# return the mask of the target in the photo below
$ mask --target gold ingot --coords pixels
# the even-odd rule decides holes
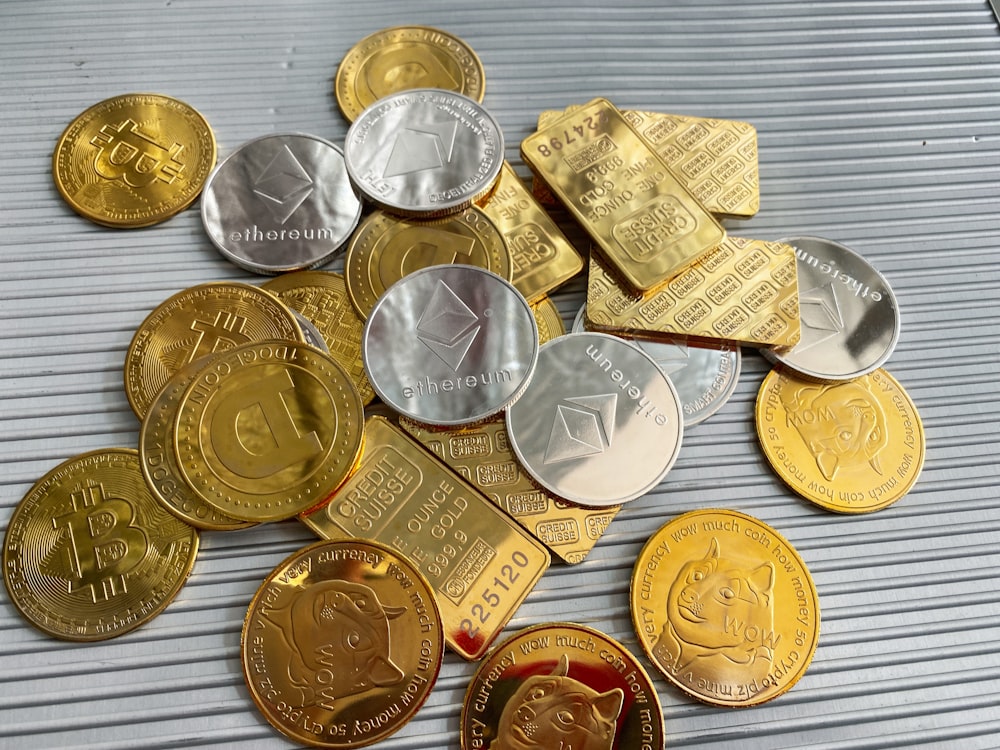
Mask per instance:
[[[348,51],[339,66],[335,78],[335,93],[338,104],[345,118],[353,122],[362,111],[377,100],[394,93],[419,88],[433,88],[456,92],[482,103],[484,95],[484,70],[481,61],[469,45],[456,36],[433,28],[421,26],[399,26],[378,31],[364,38]]]
[[[805,379],[782,369],[775,369],[766,376],[758,393],[755,412],[757,435],[765,455],[778,476],[797,494],[830,511],[855,514],[881,510],[903,497],[916,482],[923,465],[925,453],[925,433],[915,406],[901,385],[885,370],[879,369],[850,381],[825,384]]]
[[[346,369],[358,390],[364,404],[370,403],[374,397],[374,391],[365,373],[361,357],[361,343],[364,321],[360,319],[350,301],[345,280],[341,274],[327,271],[301,271],[275,277],[263,284],[263,288],[275,294],[290,308],[300,313],[318,329],[329,349],[331,356]]]
[[[645,338],[684,337],[760,347],[794,345],[800,338],[797,273],[794,248],[783,243],[728,237],[720,246],[702,256],[660,287],[640,294],[619,281],[601,258],[591,255],[588,283],[586,314],[587,329],[622,333]]]
[[[677,517],[656,531],[643,547],[634,565],[630,588],[630,610],[640,645],[666,679],[691,697],[717,706],[744,707],[762,704],[786,692],[799,680],[812,660],[819,638],[820,616],[818,596],[808,569],[796,550],[775,530],[753,517],[730,510],[709,509],[690,512]]]
[[[725,237],[725,230],[683,186],[662,159],[609,101],[597,98],[523,140],[521,146],[521,157],[574,215],[610,263],[631,286],[645,291],[663,282],[699,256],[719,244]]]
[[[440,459],[477,488],[496,505],[567,563],[572,564],[581,562],[601,537],[619,511],[620,505],[597,509],[578,506],[560,499],[537,487],[521,467],[510,445],[503,418],[493,419],[471,427],[444,429],[430,429],[405,417],[400,417],[399,425]]]
[[[491,197],[481,208],[491,218],[503,236],[512,260],[512,283],[530,303],[536,301],[583,270],[584,260],[549,215],[539,204],[509,163],[505,161],[496,187]]]
[[[252,698],[266,719],[277,729],[296,742],[321,748],[350,748],[367,746],[393,734],[408,722],[427,699],[437,679],[444,651],[441,616],[428,582],[403,555],[384,546],[361,540],[337,541],[321,541],[301,549],[282,561],[265,579],[248,608],[241,635],[241,658],[243,673]]]
[[[547,550],[475,489],[384,417],[372,416],[365,423],[365,452],[359,467],[326,505],[300,518],[323,539],[365,539],[383,543],[409,558],[428,579],[440,605],[447,645],[465,659],[480,659],[551,563]]]
[[[530,305],[536,321],[540,345],[554,338],[566,334],[565,324],[557,307],[550,297],[546,296]]]
[[[7,527],[4,543],[3,574],[11,602],[32,625],[56,638],[80,642],[104,640],[132,631],[160,613],[175,597],[191,572],[200,542],[197,530],[165,511],[151,495],[141,472],[137,450],[112,448],[80,454],[56,466],[37,481],[14,510]]]
[[[76,117],[60,136],[53,155],[53,176],[58,191],[74,211],[98,224],[118,228],[144,227],[166,220],[190,205],[200,193],[216,159],[216,144],[212,130],[202,115],[184,102],[157,94],[130,94],[113,97],[95,104]]]
[[[489,217],[479,208],[471,207],[442,219],[422,220],[403,218],[377,210],[363,220],[351,239],[345,258],[345,277],[348,295],[358,314],[365,320],[378,299],[389,286],[412,272],[425,267],[453,263],[472,265],[487,269],[509,281],[512,276],[511,256],[501,233]]]

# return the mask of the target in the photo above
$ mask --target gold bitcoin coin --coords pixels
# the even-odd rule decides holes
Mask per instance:
[[[190,573],[200,543],[197,530],[165,511],[149,492],[140,469],[138,453],[134,450],[112,448],[85,453],[61,463],[36,482],[15,509],[6,531],[3,556],[4,578],[11,601],[31,624],[53,637],[79,642],[105,640],[128,632],[153,619],[173,600]]]
[[[139,326],[130,343],[126,356],[124,370],[125,392],[131,407],[140,419],[144,417],[151,402],[168,381],[169,377],[183,366],[211,353],[230,349],[249,342],[278,339],[303,340],[301,329],[292,311],[272,294],[250,284],[218,282],[198,285],[179,292],[158,305]]]
[[[409,721],[426,700],[437,679],[444,651],[443,628],[435,597],[425,578],[406,558],[390,548],[368,541],[321,541],[292,554],[272,571],[252,600],[243,625],[241,647],[243,673],[253,699],[265,718],[278,730],[297,742],[321,748],[349,748],[367,746],[392,734]]]
[[[530,305],[537,324],[540,345],[550,340],[566,333],[565,324],[558,309],[553,301],[546,295],[540,300]]]
[[[484,70],[481,62],[472,49],[458,37],[436,29],[422,26],[400,26],[375,32],[358,42],[343,58],[335,77],[335,92],[338,104],[345,118],[351,122],[366,108],[377,100],[391,94],[412,89],[433,88],[457,92],[482,103],[484,93]]]
[[[98,224],[120,228],[144,227],[166,220],[191,204],[199,194],[216,161],[216,143],[210,126],[201,114],[184,102],[163,95],[142,93],[116,96],[93,105],[73,120],[60,137],[53,155],[53,175],[57,189],[74,211]]]
[[[917,480],[926,454],[924,430],[916,407],[900,384],[884,370],[879,369],[853,380],[827,384],[806,380],[783,370],[772,370],[764,379],[756,400],[756,429],[764,454],[779,477],[797,494],[828,510],[843,513],[865,513],[883,509],[903,497]]]
[[[805,672],[818,644],[820,615],[817,592],[807,568],[795,549],[777,532],[759,520],[735,511],[714,509],[689,512],[670,521],[651,536],[639,554],[633,569],[630,590],[630,606],[634,628],[643,650],[669,681],[691,697],[717,706],[746,707],[770,701],[789,690]]]
[[[331,356],[347,370],[366,405],[374,399],[374,391],[365,373],[361,356],[361,343],[364,321],[360,319],[350,301],[345,280],[341,274],[325,271],[302,271],[278,276],[262,285],[265,289],[277,295],[283,302],[315,325],[329,349]]]
[[[482,267],[510,281],[512,272],[511,256],[502,236],[496,226],[479,208],[471,207],[443,219],[423,220],[406,219],[376,210],[364,220],[352,238],[345,258],[345,278],[350,299],[359,315],[365,319],[383,292],[394,283],[414,271],[430,266],[455,263]]]
[[[183,394],[176,419],[175,443],[180,471],[187,483],[202,500],[229,516],[247,521],[264,522],[286,519],[322,503],[347,478],[360,455],[364,425],[363,404],[347,373],[328,355],[306,344],[286,340],[247,344],[214,356]]]

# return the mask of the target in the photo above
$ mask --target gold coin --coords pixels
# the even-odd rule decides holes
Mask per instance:
[[[303,340],[301,329],[292,311],[272,294],[250,284],[218,282],[194,286],[173,295],[156,307],[139,326],[131,341],[125,358],[124,375],[126,396],[134,412],[142,419],[156,395],[166,384],[170,376],[186,364],[212,353],[255,341],[279,339]]]
[[[471,207],[443,219],[425,220],[406,219],[376,210],[362,222],[352,238],[346,254],[345,272],[348,294],[355,309],[362,318],[366,318],[383,292],[395,282],[414,271],[429,266],[454,263],[477,266],[488,270],[510,281],[512,272],[511,256],[501,234],[495,225],[479,208]]]
[[[184,102],[163,95],[139,93],[116,96],[93,105],[73,120],[60,137],[53,155],[53,175],[57,189],[74,211],[98,224],[119,228],[143,227],[164,221],[190,205],[199,194],[216,161],[216,143],[210,126],[201,114]]]
[[[83,453],[60,464],[39,479],[14,510],[6,531],[3,556],[4,578],[11,601],[31,624],[53,637],[80,642],[108,639],[133,630],[159,614],[176,595],[192,569],[199,544],[198,531],[165,511],[149,492],[140,470],[137,450],[114,448]]]
[[[565,325],[560,312],[550,297],[546,296],[531,304],[532,309],[537,325],[540,345],[550,340],[566,333]]]
[[[291,555],[273,570],[251,601],[243,626],[240,645],[243,673],[253,699],[265,718],[276,728],[294,741],[321,748],[363,747],[391,735],[409,721],[426,700],[437,679],[443,655],[443,628],[435,597],[426,580],[405,557],[387,547],[367,541],[319,541]]]
[[[484,70],[481,62],[472,49],[458,37],[436,29],[422,26],[400,26],[379,31],[367,36],[350,49],[341,62],[335,77],[335,93],[339,107],[347,120],[352,121],[366,108],[377,100],[400,91],[423,88],[434,88],[457,92],[482,103],[484,93]]]
[[[329,348],[330,355],[348,371],[365,404],[370,403],[374,397],[374,391],[365,373],[361,356],[361,343],[364,321],[359,318],[350,301],[345,280],[341,274],[325,271],[303,271],[275,277],[263,284],[263,288],[275,294],[287,305],[313,323]]]
[[[328,355],[304,343],[272,341],[244,345],[213,357],[184,393],[177,414],[175,444],[181,476],[200,498],[225,514],[246,521],[265,522],[286,519],[320,504],[333,493],[353,469],[361,451],[364,415],[361,400],[347,373]]]
[[[575,748],[599,750],[629,749],[662,750],[665,742],[662,710],[653,684],[640,663],[623,645],[597,630],[572,623],[549,623],[523,629],[496,647],[481,664],[467,690],[461,714],[461,746],[463,750],[551,750]]]
[[[788,691],[807,669],[818,643],[820,617],[818,597],[811,576],[800,556],[782,536],[761,521],[736,511],[712,509],[689,512],[670,521],[651,536],[636,559],[630,586],[630,607],[635,630],[643,650],[669,681],[691,697],[717,706],[744,707],[764,703]]]
[[[823,384],[801,378],[789,372],[773,370],[763,380],[756,402],[756,429],[764,454],[779,477],[796,493],[827,510],[843,513],[867,513],[885,508],[905,495],[917,480],[926,454],[924,430],[916,407],[900,384],[884,370],[879,369],[850,381]]]

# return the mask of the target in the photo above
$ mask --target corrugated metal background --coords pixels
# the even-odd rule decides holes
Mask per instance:
[[[645,539],[672,515],[695,508],[721,505],[750,513],[775,527],[797,547],[814,574],[822,602],[823,634],[812,667],[790,694],[762,707],[733,712],[693,703],[657,677],[670,747],[1000,747],[1000,500],[998,496],[1000,279],[996,264],[1000,223],[1000,37],[987,0],[843,1],[526,2],[485,3],[210,0],[31,2],[5,0],[0,8],[0,258],[0,523],[40,475],[69,456],[97,447],[137,445],[137,425],[123,394],[121,365],[131,335],[148,311],[173,292],[201,281],[250,278],[221,259],[204,236],[196,209],[144,231],[112,231],[78,218],[59,200],[50,175],[50,154],[60,132],[85,106],[118,93],[153,90],[183,99],[202,110],[215,129],[222,156],[247,139],[276,131],[299,130],[341,141],[347,130],[331,91],[339,58],[360,37],[391,24],[421,24],[442,27],[469,41],[485,63],[488,106],[505,129],[508,156],[525,175],[516,149],[541,111],[603,95],[623,107],[750,121],[759,132],[762,211],[732,232],[765,239],[812,233],[841,241],[867,257],[894,285],[903,314],[903,336],[887,367],[909,392],[923,416],[929,446],[923,475],[911,494],[885,511],[865,517],[838,517],[815,508],[786,490],[763,461],[753,432],[753,400],[768,364],[746,351],[742,378],[731,402],[709,421],[688,431],[678,463],[657,491],[627,506],[583,566],[553,566],[518,613],[510,629],[557,618],[586,623],[619,638],[638,654],[626,606],[631,563]],[[23,622],[0,591],[0,746],[15,748],[285,747],[289,744],[258,715],[243,684],[238,659],[239,631],[248,601],[270,567],[312,538],[305,528],[291,522],[232,534],[207,533],[190,582],[162,616],[130,635],[102,644],[74,645],[45,638]],[[457,748],[459,707],[474,666],[448,654],[438,685],[415,720],[380,748]],[[557,297],[569,320],[583,299],[579,280]]]

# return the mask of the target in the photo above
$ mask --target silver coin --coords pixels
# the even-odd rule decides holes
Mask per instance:
[[[681,446],[683,423],[679,398],[670,380],[648,354],[621,338],[604,333],[580,332],[554,338],[540,348],[536,372],[523,396],[507,410],[506,423],[510,443],[525,469],[539,484],[561,498],[589,507],[605,507],[630,501],[653,489],[671,469]]]
[[[716,347],[690,343],[680,340],[652,341],[638,338],[628,340],[647,353],[670,379],[676,390],[682,406],[684,427],[690,427],[704,421],[723,406],[735,390],[741,368],[741,350],[738,345],[722,344]],[[577,314],[572,327],[573,332],[585,332],[585,320],[586,305]]]
[[[298,311],[293,309],[292,312],[299,324],[302,331],[303,337],[306,343],[328,354],[330,353],[329,347],[322,334],[313,322]]]
[[[436,89],[416,89],[397,93],[378,100],[359,115],[348,131],[344,151],[349,176],[365,197],[384,210],[408,216],[433,216],[456,212],[488,195],[498,179],[503,162],[504,148],[502,133],[496,120],[476,101],[457,93]]]
[[[202,220],[206,232],[223,256],[244,269],[260,274],[274,274],[317,267],[330,261],[356,228],[361,215],[361,201],[348,176],[342,151],[334,144],[315,136],[295,132],[265,136],[246,142],[219,164],[207,181],[201,199]]]
[[[522,295],[507,281],[483,268],[461,265],[439,265],[417,270],[391,285],[377,301],[366,322],[362,338],[362,358],[370,383],[382,400],[398,412],[422,423],[451,426],[473,423],[495,415],[517,400],[532,377],[539,349],[537,328],[533,313]]]
[[[761,350],[769,360],[782,364],[806,377],[829,381],[851,380],[879,368],[893,352],[900,333],[900,319],[896,298],[885,278],[862,257],[845,246],[827,239],[806,236],[779,240],[795,248],[801,327],[801,339],[793,348]]]

